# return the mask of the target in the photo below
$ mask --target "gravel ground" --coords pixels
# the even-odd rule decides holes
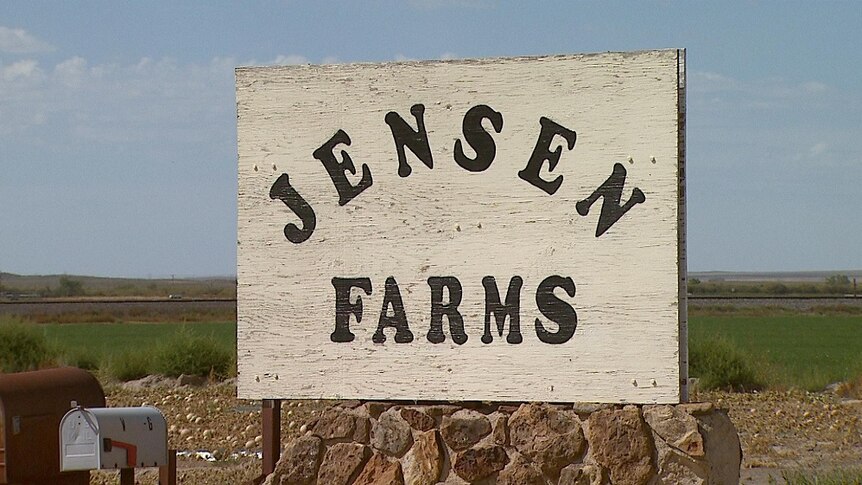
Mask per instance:
[[[713,402],[719,407],[727,410],[740,435],[743,452],[742,483],[768,483],[769,477],[778,478],[783,471],[802,471],[806,473],[853,469],[862,469],[862,400],[841,398],[830,393],[807,393],[803,391],[790,391],[786,392],[769,391],[758,393],[701,393],[695,396],[696,400]]]
[[[107,405],[112,407],[151,405],[157,407],[165,416],[169,429],[169,447],[180,452],[205,452],[200,456],[178,457],[178,482],[184,485],[218,485],[246,483],[261,474],[261,460],[253,455],[261,451],[261,405],[259,401],[236,400],[236,387],[232,381],[203,387],[175,386],[171,380],[155,384],[151,382],[142,387],[135,383],[105,386]],[[316,418],[321,411],[334,403],[322,401],[284,401],[282,409],[282,441],[283,445],[299,435],[302,424]],[[158,469],[138,469],[136,473],[136,484],[158,484]],[[118,472],[96,472],[91,475],[91,484],[118,484]]]
[[[692,400],[715,402],[718,407],[727,409],[740,434],[743,450],[743,483],[767,483],[769,476],[778,477],[783,470],[825,470],[862,468],[862,400],[844,399],[828,393],[770,392],[739,394],[713,392],[696,394]],[[184,451],[212,453],[212,462],[202,457],[179,457],[179,476],[181,484],[245,484],[260,473],[261,462],[257,457],[247,455],[260,451],[261,429],[260,402],[237,400],[233,382],[201,387],[176,387],[167,382],[155,387],[106,386],[108,406],[155,405],[165,414],[169,428],[169,447]],[[322,401],[284,401],[282,411],[282,440],[284,444],[300,434],[302,425],[318,416],[321,411],[334,403]],[[93,472],[92,484],[118,484],[117,472]],[[157,484],[157,469],[142,469],[137,472],[136,483]]]

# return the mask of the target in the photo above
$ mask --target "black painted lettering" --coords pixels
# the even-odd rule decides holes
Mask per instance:
[[[540,177],[540,171],[545,162],[548,161],[548,172],[552,172],[558,164],[562,151],[562,145],[557,146],[554,151],[550,151],[550,145],[556,135],[566,139],[568,150],[572,150],[575,145],[577,136],[575,132],[545,117],[540,117],[541,129],[534,149],[526,167],[518,173],[519,177],[551,195],[558,190],[563,180],[563,176],[559,175],[552,180],[545,180]]]
[[[356,175],[356,169],[350,156],[345,150],[341,150],[342,161],[340,163],[333,152],[337,144],[351,145],[351,141],[347,133],[340,129],[326,142],[313,152],[313,157],[322,162],[334,184],[339,196],[339,205],[342,206],[346,204],[360,193],[372,185],[372,178],[370,170],[366,164],[362,164],[362,177],[357,185],[352,185],[345,174],[349,171],[352,175]]]
[[[597,238],[603,234],[627,212],[636,204],[643,203],[646,199],[644,194],[639,188],[635,187],[629,200],[625,204],[620,205],[621,197],[625,183],[627,171],[621,163],[615,163],[611,176],[604,182],[587,198],[576,203],[577,212],[582,216],[586,216],[589,212],[591,206],[602,196],[603,201],[595,235]]]
[[[542,323],[540,319],[536,318],[535,323],[536,334],[542,342],[550,344],[561,344],[566,342],[574,335],[577,325],[577,314],[573,307],[554,295],[554,289],[559,287],[563,289],[570,298],[575,296],[576,288],[572,278],[555,275],[546,278],[539,284],[536,294],[536,301],[539,311],[550,320],[558,324],[558,330],[554,332],[549,332]]]
[[[454,158],[457,164],[470,172],[480,172],[486,170],[494,160],[496,152],[496,147],[493,137],[483,128],[482,121],[489,118],[496,133],[500,133],[503,126],[503,115],[486,105],[478,105],[473,107],[466,113],[462,123],[462,129],[465,139],[476,152],[476,157],[472,159],[467,157],[464,153],[460,138],[454,142]]]
[[[351,289],[355,287],[364,290],[366,295],[370,295],[372,291],[372,284],[370,278],[343,278],[333,277],[331,281],[335,291],[336,300],[335,317],[335,328],[330,337],[331,341],[336,342],[350,342],[354,340],[355,336],[349,329],[349,320],[351,314],[355,316],[357,323],[361,322],[363,314],[363,305],[361,295],[357,295],[355,303],[350,301]]]
[[[482,281],[485,292],[485,308],[484,333],[481,339],[482,343],[489,344],[494,340],[491,331],[491,314],[493,313],[496,323],[497,330],[500,337],[503,335],[506,317],[508,316],[510,321],[507,342],[511,344],[520,344],[523,339],[520,331],[519,318],[520,292],[523,282],[521,276],[515,276],[511,278],[507,292],[505,305],[501,303],[497,285],[494,276],[485,276]]]
[[[406,315],[403,304],[402,298],[396,280],[391,276],[386,279],[384,298],[377,329],[372,338],[373,343],[383,343],[387,340],[384,331],[385,328],[392,327],[396,329],[395,340],[396,343],[407,343],[412,342],[414,337],[408,326]],[[391,305],[392,309],[392,314],[390,315],[388,310]]]
[[[297,244],[304,242],[311,236],[316,226],[316,217],[312,208],[308,203],[290,184],[288,174],[284,173],[272,184],[269,195],[271,199],[279,199],[300,218],[303,225],[301,229],[295,224],[289,223],[285,225],[283,231],[286,238],[292,243]]]
[[[428,341],[436,344],[446,341],[442,326],[442,319],[444,315],[447,317],[452,338],[455,343],[460,345],[466,342],[468,338],[464,330],[463,318],[457,308],[462,299],[462,287],[458,279],[454,277],[428,277],[428,283],[431,289],[431,312],[430,327],[427,337]],[[449,303],[443,304],[443,287],[448,290]]]
[[[425,106],[421,104],[414,104],[409,111],[415,117],[418,129],[414,130],[397,112],[391,111],[385,115],[385,122],[389,125],[395,143],[399,161],[398,174],[402,177],[409,176],[412,170],[406,159],[405,145],[430,169],[433,168],[433,162],[432,155],[424,122],[424,116]]]

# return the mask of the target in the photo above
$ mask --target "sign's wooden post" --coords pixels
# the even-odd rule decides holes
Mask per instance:
[[[305,399],[318,398],[649,403],[675,403],[686,400],[684,57],[682,49],[639,52],[500,59],[237,69],[238,161],[238,395],[248,399]]]
[[[278,460],[280,456],[281,438],[281,400],[275,399],[265,399],[262,403],[262,462],[263,476],[265,477],[274,471]]]

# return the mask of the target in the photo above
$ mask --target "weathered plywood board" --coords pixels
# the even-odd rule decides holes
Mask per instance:
[[[238,394],[244,398],[330,398],[528,401],[677,402],[682,398],[680,336],[686,326],[679,299],[684,298],[684,227],[682,50],[456,61],[249,68],[237,68],[238,154]],[[501,337],[493,309],[506,317]],[[512,315],[519,316],[520,338],[512,330]],[[406,143],[401,162],[396,139]]]

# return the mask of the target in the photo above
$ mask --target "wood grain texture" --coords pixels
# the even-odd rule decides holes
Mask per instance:
[[[679,50],[550,57],[237,69],[238,155],[238,393],[241,398],[332,398],[525,401],[677,402],[681,399],[680,306],[684,210],[681,138]],[[571,299],[559,288],[555,294],[577,310],[577,329],[570,341],[556,345],[540,342],[533,326],[538,317],[550,329],[556,328],[539,311],[535,297],[537,285],[552,274],[572,278],[578,291]],[[511,276],[524,278],[520,298],[522,344],[509,344],[494,331],[494,342],[483,344],[485,305],[482,278],[495,276],[502,300]],[[486,171],[469,173],[453,161],[454,140],[462,140],[467,156],[475,156],[461,131],[465,112],[482,103],[503,114],[500,134],[484,121],[496,144],[496,158]],[[428,342],[431,294],[428,277],[455,276],[463,287],[462,313],[468,341],[455,345],[444,317],[444,343]],[[546,163],[541,175],[546,180],[563,175],[561,188],[552,196],[518,177],[537,143],[542,116],[578,133],[576,146],[568,151],[563,137],[554,137],[551,150],[561,145],[560,162],[551,173]],[[363,163],[371,171],[374,184],[343,206],[324,166],[311,154],[341,129],[353,142],[334,151],[346,150],[359,171],[348,179],[357,184]],[[639,187],[646,201],[634,206],[602,235],[595,237],[602,199],[583,217],[574,208],[609,177],[618,162],[627,170],[622,203]],[[399,177],[396,147],[384,116],[394,110],[415,128],[411,105],[424,104],[424,119],[435,164],[430,170],[408,149],[410,176]],[[370,297],[362,293],[363,321],[350,320],[353,342],[331,342],[335,316],[333,277],[369,277],[374,285]],[[316,212],[316,229],[308,240],[298,245],[287,240],[282,230],[287,223],[301,224],[298,217],[280,201],[269,198],[270,187],[283,172]],[[385,344],[372,343],[383,301],[385,280],[396,278],[414,341],[397,345],[389,328]]]
[[[678,50],[678,104],[677,108],[679,123],[678,135],[679,143],[678,148],[679,182],[678,205],[679,215],[678,231],[679,277],[679,337],[680,402],[689,402],[688,370],[689,360],[688,352],[687,271],[687,247],[686,243],[687,225],[685,171],[686,147],[685,127],[686,123],[686,73],[685,50]]]

